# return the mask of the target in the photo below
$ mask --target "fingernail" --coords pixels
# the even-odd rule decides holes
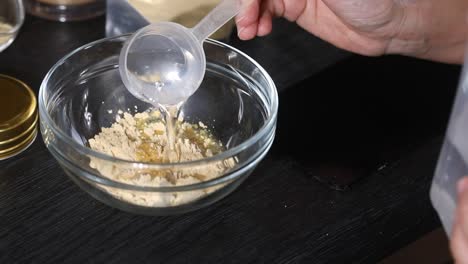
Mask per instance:
[[[237,33],[240,38],[242,31],[246,30],[245,29],[245,27],[239,27],[241,28],[237,28]]]
[[[468,178],[466,177],[465,177],[460,180],[459,181],[457,184],[457,190],[459,195],[460,195],[466,191],[468,190]]]
[[[246,16],[241,16],[241,14],[238,14],[235,18],[235,22],[238,24],[239,23],[246,18],[244,17]]]

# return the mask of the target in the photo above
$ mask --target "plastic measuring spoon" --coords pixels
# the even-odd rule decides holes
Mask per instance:
[[[160,22],[149,25],[137,31],[125,44],[120,54],[119,67],[121,77],[126,88],[136,97],[154,105],[175,105],[183,102],[197,90],[203,79],[206,66],[206,59],[202,45],[204,40],[236,15],[239,10],[239,0],[224,0],[217,6],[193,28],[189,29],[179,24],[170,22]]]

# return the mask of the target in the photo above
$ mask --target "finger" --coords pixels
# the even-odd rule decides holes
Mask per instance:
[[[450,244],[451,251],[455,260],[458,264],[462,263],[466,263],[468,259],[468,238],[466,229],[468,224],[467,218],[468,198],[468,178],[465,177],[457,183],[458,199],[458,204],[455,216]]]
[[[238,35],[240,39],[246,40],[251,39],[256,36],[258,27],[259,12],[260,4],[260,0],[241,0],[241,6],[239,14],[236,17],[236,22],[238,31]]]
[[[259,22],[257,34],[259,36],[264,36],[269,34],[272,30],[272,16],[270,11],[269,10],[265,10],[261,16]]]
[[[299,0],[301,1],[295,0],[285,0],[280,4],[276,4],[275,7],[275,14],[278,16],[282,16],[288,20],[292,22],[294,22],[305,12],[308,3],[312,3],[314,1],[304,0]]]
[[[452,254],[456,264],[462,264],[466,263],[466,260],[468,260],[468,245],[466,237],[465,237],[463,232],[460,227],[460,225],[456,219],[455,221],[451,239],[450,242],[450,246]]]
[[[458,181],[457,186],[458,195],[460,195],[467,190],[468,190],[468,177],[464,177]]]
[[[238,26],[245,26],[250,24],[254,22],[257,22],[260,10],[260,1],[262,0],[241,0],[240,9],[235,19]]]
[[[258,29],[258,25],[256,24],[253,24],[246,26],[239,29],[238,27],[238,37],[242,40],[248,40],[252,39],[256,36]]]
[[[457,185],[458,195],[458,199],[456,216],[457,222],[460,228],[460,231],[462,231],[464,235],[464,237],[468,237],[468,178],[466,177],[459,181]]]

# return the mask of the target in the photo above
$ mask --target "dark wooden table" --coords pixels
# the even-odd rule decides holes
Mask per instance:
[[[247,181],[234,193],[208,208],[179,216],[153,217],[128,214],[101,204],[79,189],[63,172],[47,150],[39,137],[29,149],[18,156],[0,163],[0,263],[374,263],[441,225],[427,196],[457,81],[460,68],[401,57],[367,58],[352,56],[312,37],[289,23],[278,21],[273,36],[242,43],[234,38],[232,43],[259,61],[273,76],[280,91],[280,107],[277,138],[271,151]],[[80,23],[61,24],[28,17],[15,44],[0,55],[0,73],[12,75],[30,84],[37,93],[43,76],[57,60],[75,48],[104,36],[104,18]]]

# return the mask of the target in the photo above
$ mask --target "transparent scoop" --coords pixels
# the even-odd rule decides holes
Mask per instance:
[[[203,41],[237,14],[239,10],[239,0],[224,0],[217,6],[193,28],[189,29],[179,24],[170,22],[160,22],[149,25],[136,32],[125,44],[120,54],[119,69],[124,84],[131,93],[138,98],[154,105],[176,105],[183,102],[197,90],[203,79],[206,65],[206,59],[202,45]]]

